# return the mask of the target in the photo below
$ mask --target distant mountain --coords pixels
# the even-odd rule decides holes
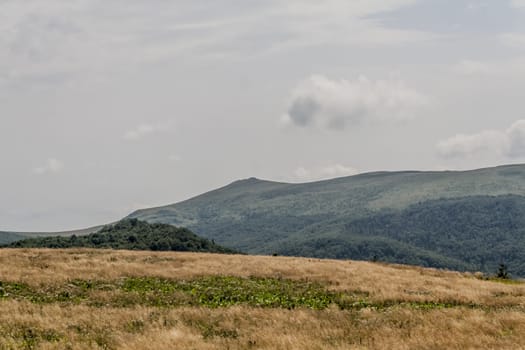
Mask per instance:
[[[28,237],[20,234],[9,232],[4,232],[0,231],[0,244],[5,244],[19,240],[27,238]]]
[[[10,232],[0,231],[0,244],[5,244],[13,242],[24,239],[33,238],[43,237],[58,236],[62,236],[66,237],[74,235],[78,236],[85,235],[96,232],[104,226],[96,226],[85,229],[55,232]]]
[[[467,270],[494,272],[500,262],[507,264],[514,276],[525,276],[525,165],[511,165],[499,167],[467,171],[420,172],[416,171],[390,172],[378,172],[303,184],[294,184],[265,181],[253,178],[237,181],[227,186],[176,204],[134,212],[129,217],[154,222],[167,223],[185,227],[220,244],[250,253],[263,254],[277,254],[376,260]]]
[[[105,226],[97,232],[82,236],[73,235],[68,237],[60,236],[33,238],[16,241],[9,244],[8,247],[17,248],[71,248],[76,247],[139,250],[170,251],[185,251],[202,252],[225,253],[235,253],[230,249],[222,247],[209,240],[201,238],[197,236],[187,229],[183,228],[179,228],[166,224],[152,224],[135,219],[125,219],[117,223]]]

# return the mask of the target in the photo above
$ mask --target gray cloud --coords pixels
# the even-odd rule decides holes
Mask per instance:
[[[519,8],[525,8],[525,0],[510,0],[510,3],[512,7]]]
[[[171,127],[174,121],[172,121],[168,123],[144,123],[140,124],[133,128],[126,131],[123,136],[124,139],[130,141],[136,141],[142,139],[151,135],[160,133],[168,131]]]
[[[463,60],[454,66],[454,70],[459,73],[465,75],[482,75],[491,73],[494,69],[488,63],[472,60]]]
[[[137,140],[142,138],[157,131],[157,129],[155,126],[148,124],[142,124],[133,129],[128,130],[124,135],[124,139],[129,140]]]
[[[452,70],[456,73],[464,77],[480,77],[499,76],[499,79],[506,75],[505,79],[525,74],[525,57],[520,56],[516,56],[509,59],[493,61],[467,60],[462,60],[452,66]],[[522,47],[525,48],[525,35]]]
[[[512,0],[510,5],[508,1],[496,0],[426,0],[417,2],[409,6],[385,13],[379,13],[371,17],[380,20],[386,25],[399,28],[423,30],[438,33],[466,33],[473,34],[503,32],[513,29],[515,24],[522,20],[521,13],[514,8],[522,5],[524,0]],[[448,12],[446,16],[441,15],[445,9],[454,9]]]
[[[151,64],[197,53],[200,59],[208,57],[251,56],[255,54],[296,47],[332,43],[341,43],[360,46],[393,45],[426,39],[428,34],[406,30],[386,29],[371,21],[362,20],[362,16],[379,11],[387,11],[417,1],[413,0],[393,0],[386,2],[361,2],[351,3],[341,0],[328,0],[321,5],[297,0],[279,1],[266,1],[258,0],[247,3],[236,1],[221,1],[203,4],[192,1],[151,1],[135,0],[110,2],[98,0],[78,0],[65,3],[60,0],[21,1],[13,0],[0,1],[0,71],[7,72],[12,81],[18,82],[17,77],[45,76],[68,73],[73,80],[76,75],[87,76],[121,71],[143,64]],[[340,35],[351,31],[354,35]]]
[[[470,157],[480,155],[490,154],[512,158],[519,158],[525,156],[525,120],[518,120],[505,130],[487,130],[474,134],[460,134],[445,140],[440,141],[437,145],[437,151],[442,157],[451,158],[458,157],[456,158]]]
[[[382,80],[373,81],[363,76],[355,80],[332,80],[320,75],[315,75],[301,83],[292,94],[288,110],[283,119],[284,123],[300,126],[308,126],[312,125],[334,129],[342,129],[349,125],[355,125],[367,120],[388,121],[400,121],[410,119],[416,116],[417,109],[427,104],[428,98],[414,89],[407,87],[403,81],[398,79]]]
[[[54,158],[49,158],[45,163],[44,165],[37,167],[33,169],[33,172],[38,175],[42,175],[48,173],[57,173],[61,172],[64,168],[64,163]]]
[[[511,32],[500,35],[500,41],[505,45],[512,48],[517,49],[524,49],[525,47],[525,33],[519,32]]]
[[[299,97],[293,101],[289,109],[288,114],[292,122],[300,126],[305,126],[309,124],[313,121],[315,115],[319,110],[319,106],[315,100],[309,96],[304,97]]]

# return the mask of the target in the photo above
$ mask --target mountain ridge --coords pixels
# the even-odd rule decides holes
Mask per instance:
[[[490,270],[495,262],[492,258],[484,259],[486,265],[480,264],[480,256],[472,260],[463,260],[442,250],[438,253],[410,242],[391,237],[393,233],[385,231],[384,236],[358,234],[350,223],[360,220],[378,220],[387,214],[405,215],[412,210],[411,206],[422,204],[415,209],[427,213],[429,208],[440,209],[440,216],[459,208],[452,199],[460,201],[463,206],[461,210],[486,210],[492,202],[505,201],[521,210],[525,196],[525,164],[513,164],[465,171],[413,171],[373,172],[326,180],[295,184],[269,181],[252,178],[232,182],[228,185],[175,204],[136,211],[129,216],[152,222],[162,222],[187,227],[203,237],[216,240],[220,244],[252,254],[270,254],[297,255],[359,259],[371,259],[376,255],[388,262],[408,263],[412,262],[426,266],[456,268],[461,270],[474,269]],[[428,221],[427,239],[440,232],[437,223],[425,216]],[[499,226],[490,229],[498,232],[506,230],[506,223],[494,217]],[[411,227],[422,236],[421,225],[414,223]],[[486,228],[480,228],[478,232],[481,238],[489,233]],[[470,241],[461,241],[465,249],[472,250]],[[475,224],[467,219],[461,220],[461,225],[469,226]],[[520,263],[517,272],[525,276],[525,267]],[[500,197],[508,195],[519,196],[519,200]],[[396,251],[388,250],[388,245],[396,245]],[[323,247],[327,242],[332,242],[329,249]],[[456,230],[454,234],[460,235],[461,230]],[[512,264],[517,263],[513,257]]]

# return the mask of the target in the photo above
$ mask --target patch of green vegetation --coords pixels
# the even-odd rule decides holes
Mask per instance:
[[[100,330],[99,330],[93,334],[92,339],[101,349],[105,350],[109,350],[114,349],[116,348],[114,344],[115,342],[110,330],[106,329],[102,329]]]
[[[452,301],[442,301],[444,302],[436,301],[429,301],[413,302],[397,303],[401,307],[407,307],[420,310],[430,310],[455,308],[460,307],[473,309],[473,308],[477,309],[481,309],[486,308],[481,305],[473,303],[466,303],[450,300]]]
[[[323,309],[335,301],[335,294],[327,291],[321,285],[316,283],[270,278],[259,278],[255,277],[245,278],[226,276],[211,276],[189,281],[177,281],[154,278],[129,278],[124,281],[121,287],[125,292],[133,292],[141,294],[146,301],[162,304],[166,301],[171,301],[170,296],[177,292],[182,292],[190,298],[185,301],[192,305],[206,306],[211,308],[224,307],[241,304],[259,307],[277,307],[290,309],[300,307],[306,307],[314,309]]]
[[[198,329],[201,333],[204,339],[208,339],[218,337],[232,339],[236,339],[240,336],[236,329],[232,329],[226,328],[221,326],[219,320],[213,319],[211,320],[189,320],[184,323],[189,326]]]
[[[0,325],[0,333],[5,337],[13,341],[13,345],[16,344],[16,348],[30,350],[39,348],[40,343],[44,342],[51,343],[57,343],[64,339],[64,335],[52,329],[45,329],[26,324],[15,323],[10,325]],[[1,350],[4,348],[0,346]]]
[[[135,319],[130,321],[129,321],[126,326],[126,330],[130,333],[141,333],[143,332],[145,327],[145,323],[144,320],[140,319]]]
[[[486,280],[490,281],[504,284],[513,285],[519,285],[524,283],[523,281],[510,279],[504,279],[496,277],[491,277]]]
[[[83,236],[71,236],[67,237],[59,236],[34,238],[19,240],[8,245],[6,247],[17,248],[95,248],[141,250],[166,251],[183,251],[202,252],[225,253],[235,253],[235,251],[218,245],[214,242],[197,236],[187,229],[175,227],[167,224],[152,224],[134,219],[126,219],[114,224],[103,227],[99,232]]]
[[[73,339],[77,338],[80,343],[95,344],[101,349],[114,349],[116,341],[110,327],[107,327],[101,324],[85,322],[67,325],[67,330],[72,331],[77,335]],[[134,326],[133,321],[125,325],[125,330],[131,333],[137,333],[139,328],[129,328]]]
[[[453,300],[423,301],[408,302],[403,300],[394,300],[374,301],[363,291],[352,291],[336,292],[328,290],[325,286],[319,283],[276,278],[217,276],[208,276],[189,280],[174,280],[152,277],[130,277],[114,281],[96,281],[74,280],[62,285],[35,288],[25,284],[6,282],[0,282],[0,298],[24,300],[39,304],[58,303],[83,303],[96,307],[131,307],[139,305],[166,308],[186,306],[213,308],[220,308],[238,305],[267,308],[283,308],[287,309],[304,308],[319,310],[335,305],[343,310],[358,310],[366,308],[381,310],[396,307],[430,310],[459,307],[476,308],[483,308],[482,305],[461,302]],[[144,320],[131,320],[125,329],[131,333],[140,333],[144,327]]]
[[[429,300],[423,301],[413,301],[409,302],[402,300],[392,300],[374,301],[362,298],[356,299],[349,297],[349,293],[343,293],[338,295],[338,296],[334,302],[338,305],[340,309],[346,310],[357,309],[370,308],[378,310],[383,310],[395,307],[408,308],[420,310],[430,310],[454,308],[458,307],[477,308],[483,308],[483,306],[481,305],[469,303],[464,303],[452,300],[444,301],[433,301]]]
[[[32,287],[24,283],[0,281],[0,299],[10,298],[27,300],[31,302],[39,304],[60,303],[69,303],[78,304],[89,299],[91,290],[110,290],[114,288],[111,284],[106,284],[101,282],[97,282],[80,280],[73,280],[64,285],[52,285],[48,286]]]
[[[144,305],[160,307],[201,306],[212,308],[225,307],[242,304],[257,307],[287,308],[291,309],[301,307],[316,309],[323,309],[336,301],[337,295],[324,289],[322,285],[316,283],[269,278],[245,278],[225,276],[201,277],[188,281],[171,280],[148,277],[132,277],[114,281],[97,281],[73,280],[64,285],[48,286],[37,288],[25,284],[12,282],[0,282],[0,298],[10,298],[27,300],[36,303],[85,303],[95,306],[102,306],[111,305],[119,307],[126,307],[136,305]],[[102,291],[110,293],[111,300],[99,299]],[[138,324],[134,324],[131,328],[137,329]]]

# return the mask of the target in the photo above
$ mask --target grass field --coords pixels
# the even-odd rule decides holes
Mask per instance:
[[[482,280],[478,275],[378,263],[275,257],[181,253],[163,253],[95,250],[58,250],[0,249],[0,349],[324,349],[525,349],[525,285],[518,282]]]

